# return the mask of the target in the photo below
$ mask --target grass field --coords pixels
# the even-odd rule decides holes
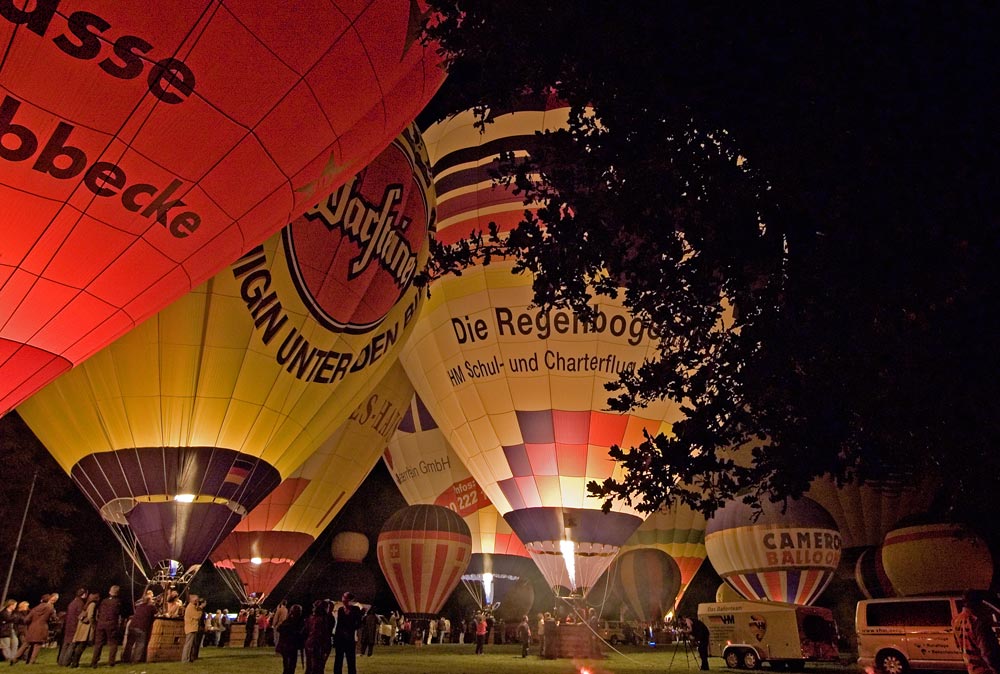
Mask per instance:
[[[698,672],[698,661],[681,650],[675,652],[671,646],[653,648],[623,647],[621,655],[609,651],[607,659],[596,661],[545,660],[532,656],[522,660],[519,646],[488,646],[485,656],[474,656],[472,645],[433,645],[420,648],[409,646],[377,647],[373,657],[358,657],[358,674],[578,674],[583,667],[593,674],[694,674]],[[229,649],[203,648],[201,658],[195,663],[147,663],[138,666],[120,662],[113,670],[126,674],[180,674],[184,672],[207,672],[211,674],[281,674],[281,662],[271,649]],[[56,650],[45,650],[31,670],[35,674],[42,674],[68,671],[55,665]],[[857,666],[810,665],[806,674],[858,674]],[[721,659],[711,658],[710,663],[712,670],[731,671],[724,668]],[[89,669],[89,648],[81,661],[81,668]],[[100,668],[107,669],[107,650]],[[325,672],[332,672],[332,656]],[[296,671],[300,674],[305,670],[301,667]],[[19,663],[16,668],[26,666]]]

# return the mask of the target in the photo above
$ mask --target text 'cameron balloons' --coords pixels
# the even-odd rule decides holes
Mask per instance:
[[[918,516],[887,533],[882,546],[882,560],[885,574],[897,594],[901,596],[960,593],[966,589],[989,589],[993,578],[994,566],[992,554],[983,538],[962,524],[935,522]]]
[[[395,354],[410,329],[423,294],[411,285],[412,270],[425,264],[433,218],[433,193],[427,172],[426,153],[413,127],[348,184],[207,283],[182,298],[34,396],[18,409],[29,425],[119,534],[136,538],[151,566],[170,558],[188,566],[201,563],[218,542],[284,478],[292,474],[331,435],[396,362]],[[357,219],[377,220],[379,237],[357,236]],[[348,214],[343,221],[326,222],[322,213],[329,208]]]
[[[752,507],[740,501],[733,501],[721,508],[707,524],[706,547],[708,558],[720,576],[747,599],[777,601],[807,605],[819,597],[832,578],[841,556],[841,539],[832,516],[816,502],[804,497],[787,503],[762,503],[762,511],[757,518]]]
[[[366,396],[349,417],[305,462],[243,519],[211,554],[212,561],[236,595],[242,599],[251,594],[265,597],[322,533],[363,482],[377,462],[388,439],[395,429],[412,394],[412,386],[397,361],[370,394]],[[368,540],[363,534],[343,532],[333,540],[335,561],[360,560],[367,554]]]
[[[420,44],[421,8],[416,0],[293,2],[178,0],[162,3],[133,3],[110,0],[0,2],[0,197],[0,415],[7,412],[42,386],[205,280],[328,194],[369,163],[417,115],[444,79],[434,47]]]
[[[457,586],[468,566],[471,553],[471,540],[468,528],[460,516],[446,507],[430,505],[414,505],[399,510],[385,522],[378,538],[377,551],[379,565],[403,612],[408,617],[416,619],[429,619],[437,617],[446,600]]]
[[[621,589],[621,595],[629,608],[638,619],[644,621],[661,621],[668,611],[672,610],[681,584],[680,568],[671,557],[662,551],[653,549],[636,549],[623,554],[613,563],[617,566],[617,576]]]
[[[679,603],[684,593],[706,557],[705,542],[706,521],[705,516],[680,502],[668,507],[663,507],[650,515],[623,546],[620,555],[632,550],[653,549],[666,553],[677,565],[680,575],[680,585],[674,604]]]
[[[397,485],[409,504],[430,504],[448,507],[464,518],[472,537],[472,558],[469,571],[463,577],[463,583],[481,607],[504,599],[504,592],[523,576],[524,567],[519,560],[529,556],[523,545],[454,452],[419,397],[415,396],[385,451],[384,460]]]
[[[460,276],[445,276],[432,282],[430,298],[401,357],[416,390],[443,431],[446,438],[528,550],[551,587],[563,585],[578,591],[591,587],[644,518],[624,502],[616,501],[608,514],[601,511],[601,501],[588,497],[586,484],[592,480],[602,481],[621,470],[607,455],[610,445],[634,446],[643,440],[643,430],[657,435],[679,417],[679,410],[664,402],[629,414],[609,413],[605,385],[657,354],[655,338],[642,320],[629,314],[619,302],[603,297],[595,299],[596,325],[588,324],[566,309],[543,311],[533,306],[532,277],[513,274],[511,261],[494,259],[489,266],[473,265]],[[499,152],[524,152],[537,144],[536,131],[566,126],[567,107],[501,115],[481,133],[469,112],[428,128],[426,136],[439,198],[439,241],[453,243],[468,239],[473,231],[486,231],[491,220],[505,232],[522,218],[525,208],[519,195],[491,184],[490,171],[498,166]]]

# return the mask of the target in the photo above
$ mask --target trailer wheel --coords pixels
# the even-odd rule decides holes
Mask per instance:
[[[745,668],[751,670],[758,669],[761,663],[759,657],[753,649],[746,649],[743,654],[742,663]]]
[[[894,650],[887,650],[879,653],[876,658],[875,663],[877,671],[883,674],[906,674],[909,668],[907,660],[902,654]]]
[[[742,667],[742,660],[740,650],[732,648],[726,650],[724,654],[724,660],[728,668],[733,669],[738,669]]]

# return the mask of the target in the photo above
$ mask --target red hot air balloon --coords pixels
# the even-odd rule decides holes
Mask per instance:
[[[787,503],[763,503],[759,518],[752,507],[740,501],[730,501],[708,521],[705,542],[708,558],[719,575],[747,599],[779,601],[807,605],[816,600],[832,578],[841,556],[841,539],[835,522],[830,514],[816,502],[804,497]]]
[[[379,565],[404,613],[412,619],[430,619],[439,615],[442,606],[458,584],[469,563],[471,552],[471,538],[468,527],[458,514],[445,507],[430,505],[413,505],[399,510],[386,521],[378,538],[377,551]]]
[[[35,2],[0,2],[0,191],[0,415],[7,412],[60,373],[77,364],[211,276],[331,192],[368,164],[418,113],[444,79],[434,48],[420,44],[421,3],[416,0],[274,2],[199,0],[139,4],[112,0],[39,0]]]

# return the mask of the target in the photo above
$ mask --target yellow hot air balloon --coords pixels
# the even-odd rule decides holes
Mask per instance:
[[[384,460],[401,492],[409,505],[437,505],[447,507],[462,516],[469,528],[472,540],[472,556],[468,568],[462,577],[463,583],[481,607],[499,600],[524,576],[528,552],[447,442],[442,432],[419,397],[415,395],[385,451]]]
[[[238,597],[245,599],[252,594],[259,598],[266,596],[337,515],[377,463],[383,448],[397,426],[412,395],[412,386],[397,361],[378,385],[357,407],[345,423],[312,454],[308,460],[244,518],[211,554],[211,559]],[[359,546],[363,546],[358,562],[367,553],[368,541],[362,534],[343,532],[335,540],[335,559],[340,550],[345,555],[357,555]],[[338,541],[346,545],[336,546]]]
[[[654,434],[669,430],[680,410],[663,402],[627,415],[608,412],[606,383],[658,354],[654,337],[641,319],[631,316],[619,302],[602,296],[596,300],[597,322],[590,326],[568,310],[543,311],[534,307],[530,275],[513,275],[511,262],[496,259],[490,266],[472,266],[461,275],[437,278],[411,339],[400,355],[417,392],[461,459],[524,544],[551,586],[563,585],[575,590],[591,587],[643,519],[639,513],[620,500],[605,514],[599,500],[587,498],[587,481],[622,475],[607,454],[611,445],[633,446],[642,441],[644,429]],[[565,126],[569,109],[559,107],[502,115],[481,134],[469,112],[430,127],[425,134],[432,159],[439,202],[439,240],[448,244],[466,239],[472,230],[484,230],[492,219],[505,231],[521,218],[525,208],[519,196],[491,184],[489,173],[503,151],[522,153],[533,145],[536,131]]]
[[[231,267],[73,370],[21,406],[19,412],[121,538],[141,567],[140,548],[151,566],[169,558],[188,566],[199,564],[240,519],[330,437],[393,364],[423,295],[410,282],[425,262],[435,211],[425,149],[415,127],[409,128],[367,168],[274,237],[233,263]]]
[[[331,544],[331,555],[335,562],[361,563],[367,554],[370,548],[370,544],[367,536],[358,532],[345,531],[337,534],[334,538]]]
[[[910,518],[886,534],[881,550],[884,572],[896,594],[902,596],[960,593],[966,589],[989,589],[994,575],[994,558],[984,539],[965,525],[943,521],[931,516],[918,515]]]

